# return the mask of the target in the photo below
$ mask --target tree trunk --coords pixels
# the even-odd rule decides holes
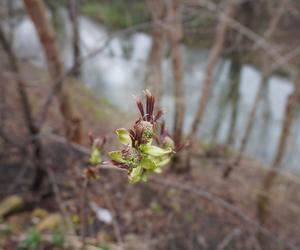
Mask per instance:
[[[235,168],[239,165],[242,157],[246,149],[251,133],[251,131],[255,121],[256,113],[258,107],[261,99],[263,97],[263,93],[265,86],[267,83],[271,73],[269,69],[268,61],[267,57],[263,56],[261,60],[262,60],[261,65],[261,78],[254,102],[249,115],[247,123],[246,128],[242,137],[240,149],[237,157],[233,164],[228,165],[225,170],[223,174],[223,178],[228,178],[233,170]],[[278,7],[275,13],[270,21],[269,26],[263,37],[264,37],[264,40],[269,40],[275,32],[284,11],[287,0],[283,0]],[[254,45],[254,49],[259,46],[259,42]]]
[[[189,141],[190,139],[191,146],[188,153],[187,161],[187,165],[190,165],[191,152],[197,136],[197,132],[203,120],[209,97],[210,93],[210,89],[213,82],[213,75],[214,69],[222,52],[225,40],[226,34],[228,28],[229,18],[234,15],[234,1],[230,0],[227,5],[223,15],[225,17],[229,17],[220,20],[217,26],[213,46],[210,52],[207,64],[205,69],[204,76],[203,85],[201,91],[201,96],[197,112],[196,113],[189,136]]]
[[[264,178],[257,196],[257,214],[259,222],[263,225],[265,224],[269,216],[270,212],[270,201],[271,203],[270,191],[273,183],[278,173],[278,170],[281,168],[285,153],[290,133],[292,125],[295,115],[296,107],[300,98],[300,73],[298,73],[295,86],[293,93],[289,96],[287,101],[284,119],[279,142],[277,146],[276,154],[272,163],[271,167]],[[258,234],[258,238],[263,246],[266,242],[264,236],[264,235]]]
[[[165,16],[165,5],[163,1],[159,0],[148,0],[150,10],[152,19],[152,34],[153,42],[149,58],[147,82],[153,89],[153,92],[159,107],[161,103],[161,99],[163,92],[163,80],[162,63],[164,55],[165,43],[165,37],[164,30],[162,26],[162,22],[164,22]]]
[[[182,145],[183,129],[185,110],[184,84],[183,81],[183,64],[181,50],[182,41],[183,37],[183,33],[181,12],[179,0],[172,0],[168,2],[168,13],[169,37],[171,49],[171,54],[173,77],[174,85],[175,107],[174,123],[173,136],[175,145]],[[180,156],[178,153],[172,160],[172,165],[171,169],[176,172],[185,172],[189,170],[181,165]]]
[[[174,140],[176,145],[180,144],[182,141],[183,125],[184,121],[185,105],[184,91],[183,76],[183,64],[182,60],[181,47],[183,36],[182,24],[179,1],[177,0],[173,0],[169,2],[168,11],[168,19],[170,23],[170,27],[169,34],[171,46],[171,52],[172,68],[174,79],[174,87],[175,105],[174,128]]]
[[[195,116],[190,134],[190,138],[194,138],[202,122],[208,101],[210,89],[213,82],[213,75],[214,69],[222,52],[224,44],[227,28],[228,30],[228,17],[224,20],[220,20],[217,27],[213,46],[210,52],[207,64],[205,70],[203,84],[201,91],[201,96],[197,112]],[[224,12],[224,16],[229,17],[233,17],[234,7],[233,1],[229,1],[227,6]]]
[[[42,0],[24,0],[24,3],[29,14],[34,24],[45,53],[49,71],[52,81],[55,82],[62,77],[64,72],[64,68],[60,58],[59,57],[59,53],[55,39],[53,28],[47,18],[46,13],[46,9]],[[73,142],[80,143],[82,139],[82,129],[81,118],[75,113],[71,104],[70,98],[69,94],[65,90],[62,84],[59,92],[57,96],[59,101],[60,111],[64,119],[64,125],[66,137]]]
[[[254,102],[249,115],[245,130],[241,140],[241,144],[237,157],[234,162],[233,164],[228,165],[223,174],[223,178],[228,178],[235,167],[237,167],[240,163],[242,156],[243,155],[250,137],[251,133],[255,120],[256,116],[256,112],[257,110],[265,88],[265,86],[268,82],[268,81],[270,74],[267,68],[265,67],[268,65],[265,65],[261,73],[262,74],[261,78],[255,98]]]
[[[11,44],[6,38],[0,25],[0,42],[8,58],[10,64],[11,70],[15,73],[18,93],[20,97],[23,116],[28,130],[29,135],[33,138],[37,136],[39,132],[39,128],[35,124],[32,112],[32,108],[30,102],[23,80],[22,80],[18,61],[12,49]],[[43,168],[42,161],[42,144],[38,138],[32,140],[31,144],[33,148],[33,152],[34,158],[33,160],[35,172],[32,185],[30,190],[37,192],[40,188],[44,180],[46,173]]]
[[[80,67],[78,63],[81,55],[80,46],[80,35],[79,31],[78,12],[78,4],[79,4],[78,0],[68,0],[68,7],[70,20],[72,24],[73,52],[73,64],[76,65],[73,71],[73,75],[76,77],[80,77],[80,71],[81,73]]]
[[[229,145],[233,145],[235,141],[235,133],[238,115],[239,102],[240,96],[240,82],[242,66],[239,61],[233,59],[230,72],[230,78],[231,84],[230,88],[229,99],[231,103],[231,109],[232,107],[231,113],[231,117],[229,129],[227,137],[227,144]]]

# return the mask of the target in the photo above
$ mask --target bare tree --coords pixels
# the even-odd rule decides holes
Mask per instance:
[[[189,139],[192,146],[190,148],[188,155],[187,161],[187,165],[189,165],[190,158],[192,147],[195,141],[196,135],[197,137],[197,132],[203,120],[208,101],[209,98],[211,85],[213,84],[213,73],[216,65],[222,52],[224,44],[225,38],[229,23],[229,19],[234,15],[234,1],[229,0],[222,15],[225,17],[224,20],[220,19],[217,26],[214,40],[212,49],[210,50],[208,61],[205,69],[204,76],[203,85],[201,91],[201,96],[198,108],[192,126],[191,131],[189,135]]]
[[[46,173],[42,166],[42,144],[38,138],[39,129],[36,125],[34,119],[31,105],[28,94],[21,76],[19,63],[11,46],[11,44],[6,37],[0,25],[0,41],[1,45],[7,56],[9,61],[11,70],[15,73],[16,80],[18,93],[20,97],[22,112],[29,134],[33,139],[31,140],[31,144],[33,148],[34,161],[35,174],[32,185],[31,189],[34,191],[38,191],[44,179]]]
[[[300,74],[299,71],[295,81],[295,85],[293,93],[289,96],[287,101],[284,118],[283,125],[281,131],[280,139],[277,148],[276,153],[271,166],[269,170],[263,180],[261,186],[257,196],[257,214],[259,222],[263,225],[265,224],[269,216],[270,212],[270,199],[271,201],[270,192],[271,188],[274,181],[278,174],[278,170],[281,168],[284,157],[286,150],[290,134],[293,121],[295,117],[296,108],[300,98]],[[261,244],[265,243],[263,235],[258,234]]]
[[[54,33],[53,28],[47,18],[46,14],[46,10],[43,1],[37,0],[24,0],[24,3],[29,14],[34,24],[45,53],[49,71],[52,81],[55,82],[62,77],[64,71],[64,67],[59,56],[59,52],[57,46]],[[60,111],[64,119],[64,123],[65,131],[67,138],[74,142],[81,143],[82,131],[81,119],[78,114],[75,114],[74,110],[71,104],[70,96],[61,83],[61,88],[57,95],[59,101]]]
[[[251,133],[255,121],[256,113],[257,109],[262,98],[265,87],[268,82],[270,76],[272,72],[269,66],[269,61],[267,57],[263,53],[263,51],[260,51],[263,55],[261,59],[261,78],[256,94],[248,119],[244,133],[241,140],[241,144],[238,155],[233,164],[228,165],[223,174],[223,178],[228,178],[235,167],[239,165],[243,154],[245,152]],[[263,37],[266,41],[269,41],[276,30],[277,27],[284,12],[285,7],[288,0],[285,0],[280,3],[270,21],[268,28],[265,33]],[[258,41],[254,46],[255,48],[260,45]]]
[[[174,80],[175,109],[174,124],[174,140],[177,145],[182,142],[182,137],[184,120],[185,108],[184,88],[183,79],[183,65],[182,58],[181,47],[183,36],[182,24],[181,15],[180,4],[178,0],[172,0],[168,2],[168,11],[169,31],[169,35],[171,46],[171,52],[172,68]]]
[[[80,46],[80,37],[79,28],[78,13],[78,9],[79,1],[77,0],[68,0],[68,7],[70,20],[72,24],[72,31],[73,51],[73,63],[75,66],[75,67],[72,73],[75,77],[79,77],[80,75],[80,67],[79,62],[78,64],[81,55]]]
[[[231,116],[229,128],[227,138],[227,144],[232,145],[234,144],[235,140],[235,133],[238,117],[238,112],[240,96],[240,82],[242,66],[238,59],[234,59],[236,60],[232,60],[231,64],[230,75],[230,79],[231,83],[229,88],[229,95],[228,97],[231,103]]]
[[[164,54],[166,39],[164,31],[163,24],[165,18],[166,12],[164,1],[158,0],[148,0],[148,3],[151,14],[153,27],[152,30],[152,34],[153,42],[149,58],[149,69],[147,79],[150,86],[153,87],[153,93],[159,106],[161,103],[161,99],[163,92],[163,80],[162,63]]]

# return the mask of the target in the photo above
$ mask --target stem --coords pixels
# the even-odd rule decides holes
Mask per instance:
[[[81,250],[84,250],[86,245],[85,239],[86,233],[87,218],[86,214],[87,202],[87,198],[89,182],[88,178],[85,178],[83,185],[83,191],[81,205],[81,239],[82,245]]]

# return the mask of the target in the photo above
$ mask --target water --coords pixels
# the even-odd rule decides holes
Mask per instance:
[[[126,37],[115,37],[102,53],[85,62],[82,68],[82,79],[97,95],[106,97],[123,110],[132,111],[135,107],[132,94],[139,95],[145,87],[145,77],[147,66],[147,60],[151,47],[152,40],[147,34],[138,32]],[[276,76],[272,76],[269,81],[268,97],[261,104],[258,110],[255,124],[247,150],[247,154],[268,165],[273,158],[280,133],[286,100],[292,89],[292,83],[289,79]],[[224,58],[218,65],[214,87],[211,93],[212,97],[205,115],[204,123],[199,132],[199,138],[208,142],[227,143],[231,120],[231,113],[234,108],[230,98],[222,102],[223,95],[228,91],[231,81],[229,76],[232,63]],[[184,78],[187,109],[185,120],[185,132],[188,132],[199,101],[203,72],[209,52],[183,46],[182,50],[184,58]],[[234,139],[231,143],[233,147],[238,147],[260,79],[260,71],[249,65],[242,65],[238,90],[239,98],[235,127],[232,134]],[[15,29],[14,46],[19,56],[23,58],[30,58],[32,62],[38,66],[45,66],[43,54],[34,27],[28,18],[24,17]],[[109,35],[106,29],[84,17],[80,17],[81,48],[84,56],[97,49],[104,44]],[[168,125],[172,128],[172,122],[174,102],[172,88],[171,59],[166,57],[163,62],[164,80],[164,93],[162,105],[167,112],[166,117]],[[299,119],[297,119],[285,161],[284,169],[299,173],[300,169],[298,165],[299,159],[297,152],[299,145]],[[65,21],[64,31],[59,40],[64,62],[67,68],[72,65],[71,32],[70,25],[66,13],[62,11],[62,15]],[[219,129],[217,129],[217,122],[219,122]]]

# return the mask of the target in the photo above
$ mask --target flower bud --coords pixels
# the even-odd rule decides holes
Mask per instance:
[[[150,122],[146,121],[141,121],[135,125],[135,130],[140,130],[142,131],[142,135],[141,142],[144,144],[150,143],[151,142],[154,135],[153,126]]]
[[[128,165],[131,167],[136,167],[139,163],[140,157],[139,153],[135,148],[129,147],[123,150],[122,151],[122,158],[126,163]]]

